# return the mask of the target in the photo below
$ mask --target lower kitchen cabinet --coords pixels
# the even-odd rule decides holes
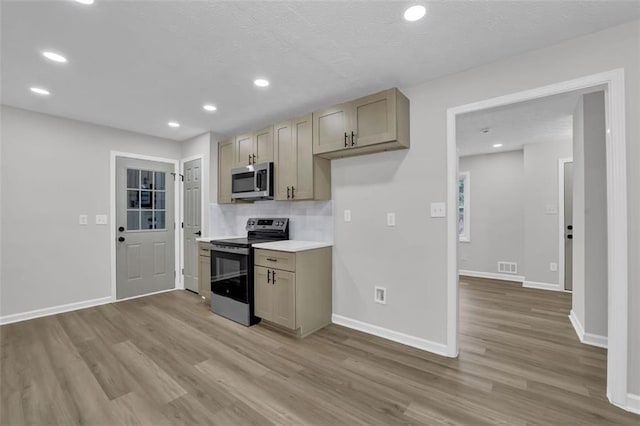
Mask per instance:
[[[331,246],[293,253],[261,249],[255,249],[255,315],[261,318],[266,323],[277,327],[299,337],[304,337],[331,323],[332,303],[332,261]]]
[[[198,271],[198,294],[203,297],[207,304],[210,304],[211,292],[211,271],[210,254],[209,243],[203,242],[199,242]]]

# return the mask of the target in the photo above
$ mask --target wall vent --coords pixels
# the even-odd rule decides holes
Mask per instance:
[[[499,261],[498,264],[498,273],[516,274],[517,272],[517,263],[513,262],[509,262]]]
[[[380,287],[375,287],[374,299],[376,303],[385,304],[386,304],[386,288]]]

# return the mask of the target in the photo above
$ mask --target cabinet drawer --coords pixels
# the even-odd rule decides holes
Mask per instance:
[[[199,256],[203,256],[210,257],[210,247],[209,243],[200,242],[199,245]]]
[[[255,252],[255,265],[262,266],[269,268],[285,270],[295,272],[295,253],[277,251],[261,249],[257,249]]]

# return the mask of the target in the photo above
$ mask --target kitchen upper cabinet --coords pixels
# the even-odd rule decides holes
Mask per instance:
[[[233,202],[231,195],[231,170],[234,165],[234,156],[236,144],[233,140],[221,141],[218,146],[218,198],[217,200],[219,204],[229,204]]]
[[[259,317],[268,325],[273,325],[282,330],[300,337],[304,337],[331,323],[332,305],[332,253],[331,246],[293,253],[274,250],[255,249],[254,288],[255,296],[254,309],[255,315]]]
[[[314,133],[314,154],[327,158],[336,158],[399,149],[409,148],[409,100],[397,89],[392,89],[368,96],[331,108],[318,111],[314,113],[314,124],[318,124],[318,129]],[[345,128],[342,134],[342,141],[338,144],[338,131],[344,124]]]
[[[253,160],[255,155],[255,135],[252,133],[236,136],[235,140],[234,153],[235,151],[234,163],[234,167],[238,167],[247,166],[253,164]]]
[[[234,163],[235,167],[240,167],[267,162],[273,161],[273,125],[259,131],[242,135],[235,138],[235,156]]]
[[[313,140],[313,148],[314,154],[319,154],[341,150],[348,147],[351,128],[352,105],[348,103],[343,104],[320,110],[313,113],[313,125],[314,129]]]
[[[311,199],[324,200],[331,198],[331,170],[329,160],[313,156],[313,123],[312,114],[304,116],[276,125],[274,129],[274,155],[276,187],[275,194],[275,200],[307,200]]]

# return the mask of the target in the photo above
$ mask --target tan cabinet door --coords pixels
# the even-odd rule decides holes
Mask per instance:
[[[227,204],[232,203],[231,194],[231,169],[234,164],[234,141],[230,140],[228,141],[220,142],[218,146],[218,204]]]
[[[290,198],[291,194],[291,186],[296,185],[296,151],[292,136],[291,122],[289,121],[274,126],[274,151],[275,183],[276,181],[275,196],[275,200],[286,200]]]
[[[240,167],[250,165],[253,161],[253,155],[257,155],[254,151],[254,133],[250,134],[247,134],[236,137],[235,142],[235,150],[234,167]]]
[[[386,91],[359,99],[352,102],[354,114],[354,120],[353,131],[355,131],[355,147],[363,146],[393,141],[397,139],[396,128],[396,92],[394,88]]]
[[[203,256],[199,256],[199,271],[198,282],[199,284],[198,289],[199,295],[204,297],[206,301],[209,301],[211,296],[211,280],[210,276],[211,272],[210,267],[210,257]]]
[[[273,320],[272,316],[273,294],[273,286],[271,278],[272,273],[270,269],[264,267],[256,266],[254,270],[255,277],[254,282],[254,312],[256,316],[266,320]]]
[[[275,323],[291,329],[296,329],[295,301],[295,273],[279,270],[271,270],[272,292],[272,316],[271,321]]]
[[[274,126],[270,126],[257,132],[256,132],[254,137],[255,143],[254,152],[251,154],[255,154],[256,156],[253,163],[256,164],[273,161],[273,157],[274,153],[273,144]]]
[[[295,166],[296,183],[295,187],[292,191],[292,198],[296,200],[314,199],[314,167],[313,150],[312,115],[310,114],[292,121],[292,138],[296,153]]]
[[[313,153],[317,154],[345,149],[350,143],[352,107],[350,103],[346,103],[329,108],[317,111],[313,113]]]

